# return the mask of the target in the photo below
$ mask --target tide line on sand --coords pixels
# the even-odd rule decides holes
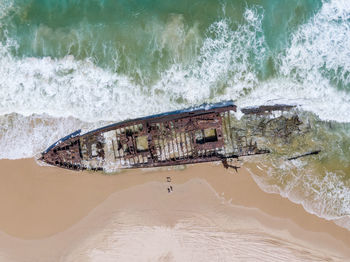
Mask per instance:
[[[197,261],[219,258],[223,261],[232,261],[232,256],[242,261],[259,257],[262,261],[278,261],[285,259],[322,261],[326,259],[340,261],[350,257],[350,232],[328,221],[308,213],[299,205],[292,203],[276,194],[265,193],[257,186],[244,167],[237,173],[228,171],[215,164],[202,164],[191,166],[183,170],[166,169],[134,170],[112,175],[105,175],[67,171],[56,168],[38,166],[32,158],[22,160],[1,160],[0,206],[4,215],[0,220],[0,253],[10,261],[102,261],[118,256],[122,262],[137,258],[142,261],[147,260],[183,261],[190,259]],[[169,195],[168,190],[171,184],[173,190]]]

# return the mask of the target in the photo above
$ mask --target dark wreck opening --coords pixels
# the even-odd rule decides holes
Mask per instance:
[[[210,142],[216,142],[218,141],[216,129],[214,128],[209,128],[200,130],[196,131],[195,135],[196,143],[199,144],[204,144]]]

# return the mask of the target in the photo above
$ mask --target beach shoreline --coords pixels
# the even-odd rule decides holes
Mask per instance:
[[[49,256],[56,250],[56,257],[68,256],[86,240],[103,231],[117,213],[136,214],[142,218],[137,222],[150,226],[159,226],[173,228],[183,219],[182,214],[192,219],[189,211],[180,212],[180,210],[198,210],[198,214],[215,222],[215,209],[219,206],[227,218],[239,216],[238,224],[245,228],[255,229],[257,223],[263,232],[280,239],[292,242],[336,260],[350,257],[350,232],[332,222],[307,213],[301,205],[295,204],[279,195],[266,193],[260,189],[246,169],[247,164],[237,171],[224,169],[221,164],[213,163],[191,165],[182,170],[169,168],[140,170],[131,170],[111,175],[102,175],[98,173],[76,172],[52,167],[40,166],[33,159],[1,160],[0,206],[4,215],[0,220],[0,252],[16,259],[17,253],[13,247],[25,250],[28,258],[35,258]],[[151,213],[143,217],[147,205],[152,206]],[[171,184],[174,191],[169,194],[167,189]],[[179,198],[178,202],[167,202],[173,198]],[[235,212],[229,216],[230,208],[235,208]],[[135,215],[130,215],[131,221],[136,220]],[[167,177],[171,177],[171,182],[167,182]],[[214,223],[220,227],[222,223]],[[192,217],[197,218],[194,212]]]

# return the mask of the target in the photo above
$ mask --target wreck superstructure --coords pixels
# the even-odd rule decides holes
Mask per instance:
[[[258,141],[253,137],[246,137],[250,134],[236,129],[231,120],[236,107],[232,101],[213,104],[206,104],[196,107],[125,121],[100,128],[84,134],[79,130],[60,140],[47,149],[42,155],[41,160],[51,165],[74,170],[101,170],[109,172],[124,168],[138,168],[155,167],[190,164],[203,162],[220,161],[227,164],[226,159],[259,154],[268,153],[268,148],[259,147]],[[257,114],[269,112],[276,110],[288,110],[290,106],[269,106],[257,108],[245,109],[244,114]]]

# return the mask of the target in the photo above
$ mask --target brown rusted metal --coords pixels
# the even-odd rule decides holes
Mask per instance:
[[[290,105],[285,105],[281,104],[283,105],[265,105],[257,107],[250,107],[244,108],[240,111],[245,114],[262,114],[269,113],[276,110],[283,111],[289,110],[296,106]]]
[[[236,128],[231,122],[232,112],[236,112],[236,106],[230,101],[210,105],[203,105],[198,107],[161,114],[122,122],[111,125],[83,134],[78,131],[57,142],[42,153],[41,160],[51,165],[74,170],[114,170],[120,168],[141,168],[188,164],[213,161],[222,161],[227,167],[227,158],[237,158],[241,156],[268,153],[269,149],[258,148],[257,142],[250,138],[249,143],[245,133]],[[271,106],[241,109],[245,115],[262,114],[275,110],[287,110],[291,107],[283,104],[275,107]],[[267,128],[268,122],[256,128],[262,132],[272,132]],[[283,130],[283,134],[294,131],[287,126]],[[298,121],[294,119],[286,121],[297,125]],[[282,134],[276,133],[277,137]]]

